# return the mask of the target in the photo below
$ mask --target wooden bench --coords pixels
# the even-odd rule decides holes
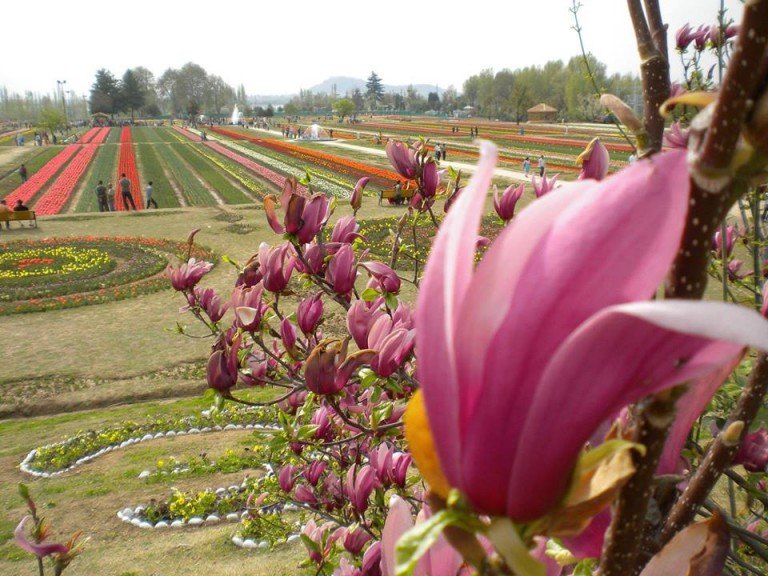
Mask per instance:
[[[34,222],[34,227],[37,228],[36,215],[32,209],[28,211],[18,211],[0,212],[0,223],[4,222],[19,221],[27,221]]]
[[[380,191],[379,198],[379,205],[381,205],[383,200],[388,200],[390,204],[402,204],[403,202],[412,198],[415,190],[411,189],[402,189],[400,192],[399,199],[398,199],[394,189],[384,189]]]

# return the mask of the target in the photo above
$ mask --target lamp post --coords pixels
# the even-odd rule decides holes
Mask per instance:
[[[67,115],[66,104],[64,92],[64,88],[63,88],[67,81],[65,80],[56,80],[59,93],[61,97],[63,109],[65,120],[65,124],[68,124]]]

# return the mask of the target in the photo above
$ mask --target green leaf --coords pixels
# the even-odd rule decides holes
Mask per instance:
[[[416,525],[405,533],[398,541],[396,545],[396,576],[410,576],[421,558],[437,540],[445,528],[459,521],[459,515],[455,510],[444,509],[423,522]]]
[[[517,576],[546,576],[546,567],[530,555],[530,552],[521,538],[514,523],[509,518],[494,518],[486,533],[497,551],[503,558],[506,563]]]
[[[224,255],[220,258],[226,263],[230,264],[239,270],[240,270],[240,268],[239,264],[227,255]]]
[[[386,306],[391,310],[396,310],[398,306],[399,302],[397,297],[393,294],[389,293],[384,293]]]
[[[577,564],[573,572],[573,576],[593,576],[594,570],[597,566],[596,559],[585,559]]]
[[[367,302],[371,302],[375,300],[380,294],[376,289],[372,288],[367,288],[362,292],[361,296],[362,300]]]

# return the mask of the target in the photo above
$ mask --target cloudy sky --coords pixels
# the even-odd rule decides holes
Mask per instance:
[[[578,37],[573,30],[572,0],[479,0],[458,2],[454,0],[284,0],[280,1],[226,0],[203,2],[148,0],[101,2],[81,0],[37,0],[29,2],[7,1],[0,3],[0,18],[4,23],[0,83],[13,91],[54,92],[57,80],[66,80],[66,88],[81,96],[89,91],[96,70],[104,67],[120,77],[127,68],[143,65],[159,76],[165,69],[193,61],[233,85],[244,84],[249,94],[295,93],[335,75],[365,78],[374,70],[386,84],[424,83],[461,88],[465,79],[485,68],[512,69],[568,58],[579,53]],[[586,48],[607,65],[609,72],[637,72],[638,62],[625,0],[581,0],[580,17]],[[674,31],[685,23],[715,23],[720,0],[661,0],[663,14],[673,39]],[[741,12],[741,0],[726,0],[730,15],[737,21]]]

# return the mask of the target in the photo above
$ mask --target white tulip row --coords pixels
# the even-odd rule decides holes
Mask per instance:
[[[121,443],[105,447],[94,453],[84,456],[65,469],[52,472],[47,472],[34,469],[32,463],[37,455],[38,449],[33,449],[20,464],[21,471],[37,477],[55,477],[72,470],[78,466],[91,461],[102,455],[131,445],[156,439],[213,432],[236,430],[279,430],[279,427],[259,424],[228,424],[224,426],[216,425],[211,427],[193,428],[186,430],[174,430],[152,434],[146,434],[141,437],[127,439]],[[57,445],[53,444],[42,447],[42,449],[50,448]]]

